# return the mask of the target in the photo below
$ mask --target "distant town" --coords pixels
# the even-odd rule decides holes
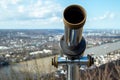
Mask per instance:
[[[0,30],[0,67],[8,65],[25,61],[29,60],[36,59],[49,56],[56,55],[60,53],[60,49],[59,44],[60,39],[64,33],[64,30],[54,29],[38,29],[30,30],[20,29],[22,30],[2,29],[4,30]],[[91,29],[87,29],[83,31],[83,35],[85,38],[87,45],[87,49],[92,47],[99,46],[104,44],[117,42],[120,41],[120,30],[107,30]]]

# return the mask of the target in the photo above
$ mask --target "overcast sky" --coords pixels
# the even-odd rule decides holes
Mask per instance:
[[[87,13],[87,20],[84,28],[87,29],[91,29],[95,28],[100,29],[120,29],[120,0],[0,0],[0,29],[63,29],[64,27],[64,25],[62,19],[62,15],[64,8],[72,4],[78,4],[84,7]]]

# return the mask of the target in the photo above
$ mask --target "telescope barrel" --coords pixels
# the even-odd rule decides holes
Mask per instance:
[[[71,5],[67,7],[64,11],[63,15],[63,19],[65,27],[64,37],[65,41],[66,45],[67,43],[68,48],[72,49],[76,48],[79,43],[80,43],[82,38],[82,34],[83,26],[86,20],[86,13],[84,9],[85,8],[80,7],[82,6],[76,5]]]
[[[52,65],[54,65],[56,67],[61,66],[65,66],[66,64],[67,68],[67,80],[79,80],[80,78],[79,73],[80,75],[79,67],[83,65],[84,66],[88,66],[88,67],[92,65],[93,63],[94,65],[94,57],[93,59],[90,55],[86,56],[83,56],[86,46],[86,42],[84,38],[83,36],[82,38],[83,25],[85,24],[86,18],[86,13],[84,9],[85,8],[83,8],[79,5],[71,5],[66,8],[65,9],[63,13],[63,20],[65,27],[64,25],[65,30],[64,33],[64,37],[63,35],[60,41],[60,44],[62,52],[62,54],[66,55],[68,57],[61,57],[63,56],[58,57],[54,57],[52,60]]]

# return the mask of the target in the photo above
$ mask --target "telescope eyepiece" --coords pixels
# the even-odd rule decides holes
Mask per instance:
[[[71,7],[66,8],[65,12],[64,10],[64,16],[65,20],[69,22],[69,23],[76,24],[80,22],[84,19],[83,14],[81,10],[78,6],[75,6]]]
[[[71,5],[69,6],[64,10],[63,15],[64,19],[64,23],[68,25],[67,27],[69,27],[73,29],[84,27],[83,26],[86,20],[86,13],[84,9],[85,8],[80,7],[82,6],[76,5]]]

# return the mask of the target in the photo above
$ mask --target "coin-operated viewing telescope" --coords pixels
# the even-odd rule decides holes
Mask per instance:
[[[83,56],[86,46],[86,43],[84,37],[82,37],[83,25],[85,24],[86,18],[86,13],[84,9],[84,8],[79,5],[71,5],[69,6],[64,10],[63,15],[63,19],[65,27],[64,27],[65,29],[64,34],[60,41],[60,44],[63,54],[67,56],[68,57],[54,57],[52,60],[52,65],[55,65],[53,66],[58,67],[60,65],[66,65],[67,67],[67,80],[79,80],[79,67],[83,65],[85,65],[89,67],[90,66],[94,63],[94,61],[92,57],[88,55],[89,56]]]

